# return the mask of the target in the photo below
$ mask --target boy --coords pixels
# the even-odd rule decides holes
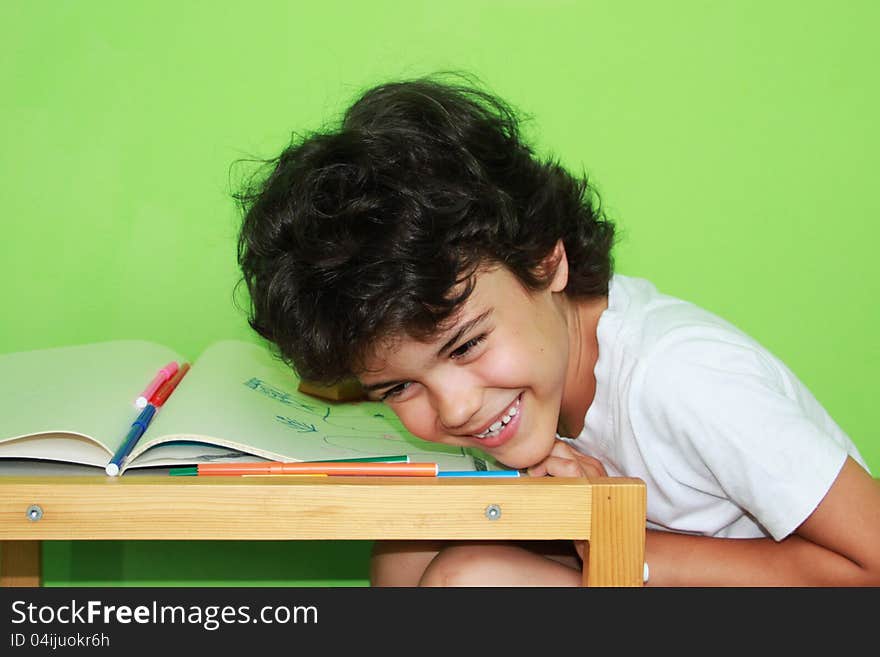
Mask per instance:
[[[376,86],[349,108],[338,131],[313,135],[283,151],[267,178],[239,196],[245,212],[239,243],[239,262],[252,299],[251,325],[305,378],[328,383],[356,376],[371,397],[386,402],[411,432],[425,440],[479,448],[505,464],[537,476],[635,476],[648,486],[646,557],[652,585],[880,585],[880,491],[853,444],[785,365],[729,323],[688,303],[660,294],[649,282],[612,273],[613,225],[601,214],[590,187],[553,162],[541,162],[520,138],[515,115],[502,101],[467,85],[443,84],[430,78]],[[373,585],[579,585],[578,556],[539,544],[394,542],[376,545],[370,577]]]

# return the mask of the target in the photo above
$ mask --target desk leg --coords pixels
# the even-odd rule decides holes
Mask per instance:
[[[591,520],[591,539],[585,547],[583,580],[584,586],[642,586],[645,545],[646,494],[644,485],[625,486],[593,484]]]
[[[41,541],[0,540],[0,587],[37,587],[41,585]]]

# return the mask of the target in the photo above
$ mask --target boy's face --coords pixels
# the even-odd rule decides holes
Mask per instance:
[[[554,445],[569,356],[569,335],[563,290],[567,281],[567,265],[563,259],[549,288],[532,294],[504,267],[478,271],[475,287],[450,326],[437,336],[423,342],[407,336],[393,338],[379,345],[359,377],[371,398],[386,401],[411,433],[425,440],[451,445],[477,447],[514,469],[529,467],[545,459]]]

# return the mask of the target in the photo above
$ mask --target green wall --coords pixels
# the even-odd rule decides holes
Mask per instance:
[[[0,258],[2,294],[0,352],[126,337],[160,340],[193,358],[213,339],[251,337],[243,315],[231,303],[237,276],[233,247],[238,217],[229,193],[247,170],[230,166],[239,158],[274,156],[296,130],[311,130],[332,119],[365,85],[440,69],[466,69],[532,117],[525,129],[539,149],[592,176],[623,237],[616,251],[618,271],[653,279],[662,290],[697,302],[744,328],[790,364],[856,442],[875,474],[880,473],[880,437],[876,429],[876,373],[880,367],[880,264],[874,250],[880,239],[880,196],[876,192],[880,144],[878,79],[880,8],[871,1],[601,1],[529,0],[200,2],[159,0],[140,4],[80,1],[4,2],[0,30]],[[365,584],[368,543],[52,543],[45,547],[47,584]]]

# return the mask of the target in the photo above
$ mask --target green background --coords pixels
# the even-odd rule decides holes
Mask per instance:
[[[878,82],[880,7],[876,2],[762,1],[698,2],[520,0],[203,2],[160,0],[137,4],[89,1],[3,2],[0,24],[0,257],[2,296],[0,351],[5,352],[119,338],[146,338],[166,343],[192,358],[216,338],[254,338],[233,299],[236,271],[234,243],[239,217],[230,194],[249,169],[234,161],[276,155],[294,133],[332,122],[357,93],[377,82],[444,69],[468,70],[530,117],[524,129],[539,151],[591,176],[622,236],[616,251],[618,271],[652,279],[661,290],[696,302],[739,325],[778,355],[799,375],[857,444],[875,475],[880,473],[880,436],[876,430],[880,272],[877,254],[880,196],[877,192],[880,101]],[[44,556],[46,584],[109,585],[365,585],[369,543],[267,543],[49,542]]]

